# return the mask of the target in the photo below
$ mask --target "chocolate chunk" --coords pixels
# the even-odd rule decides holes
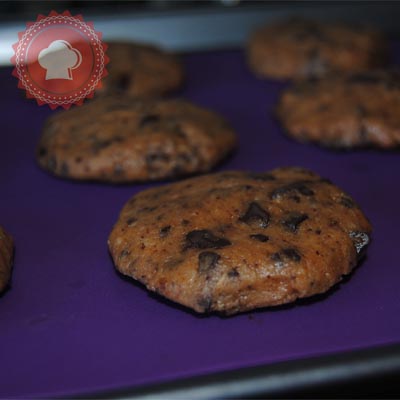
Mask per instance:
[[[275,266],[278,267],[282,267],[284,264],[280,253],[278,252],[271,254],[271,260],[274,261]]]
[[[121,74],[115,82],[115,88],[119,91],[124,91],[130,86],[132,77],[130,74]]]
[[[179,165],[179,164],[174,166],[170,174],[171,177],[175,176],[179,176],[185,173],[185,170],[183,165]]]
[[[158,153],[151,153],[146,155],[146,163],[149,164],[153,164],[153,163],[162,161],[167,162],[170,160],[170,156],[169,155],[165,153],[160,152]]]
[[[269,239],[269,237],[265,235],[261,234],[253,234],[249,236],[251,237],[249,238],[262,242],[267,242]]]
[[[281,222],[285,229],[292,232],[296,232],[300,224],[309,218],[307,214],[303,214],[294,212],[292,213],[291,213],[282,220]]]
[[[289,195],[289,199],[295,201],[296,203],[300,203],[301,202],[301,198],[299,196],[295,195],[291,195],[290,197]]]
[[[272,199],[277,199],[291,193],[295,192],[302,195],[309,197],[314,195],[314,191],[308,187],[304,181],[299,181],[297,182],[296,182],[279,187],[273,191],[270,195]]]
[[[333,185],[332,181],[330,179],[326,178],[322,178],[318,181],[321,183],[324,183],[329,185]]]
[[[305,67],[306,71],[305,72],[307,76],[316,77],[318,77],[322,75],[326,72],[327,66],[325,61],[322,57],[320,52],[319,49],[315,48],[310,51],[307,56],[308,56],[308,61]]]
[[[216,249],[225,247],[231,245],[231,242],[227,239],[215,236],[211,231],[207,230],[195,230],[190,232],[186,235],[185,242],[184,250],[191,248],[202,249],[214,248]]]
[[[119,255],[119,257],[120,259],[126,257],[132,253],[127,249],[125,249],[121,251]]]
[[[290,248],[286,248],[281,251],[281,254],[283,254],[283,256],[289,260],[293,261],[298,262],[301,260],[301,257],[299,253],[296,249]]]
[[[177,155],[177,159],[180,161],[181,161],[185,164],[189,164],[191,162],[192,158],[189,154],[183,153],[181,153]]]
[[[317,79],[308,76],[306,80],[297,82],[291,89],[291,93],[296,96],[301,96],[308,93],[315,93],[315,87],[314,83]]]
[[[169,235],[171,228],[171,227],[169,224],[168,226],[164,226],[164,227],[160,229],[159,234],[161,238],[163,238]]]
[[[97,137],[93,136],[91,138],[92,143],[91,146],[93,153],[97,153],[98,151],[108,147],[114,143],[120,143],[124,141],[124,138],[120,136],[116,136],[112,138],[104,140],[98,139]]]
[[[352,84],[378,84],[383,82],[382,76],[376,75],[377,74],[361,73],[357,73],[359,74],[354,74],[350,76],[346,81]]]
[[[353,75],[347,78],[347,82],[351,84],[374,85],[382,84],[385,88],[390,89],[398,89],[400,86],[400,77],[397,70],[388,70],[383,73],[382,72],[368,73],[364,72],[364,73],[353,74]]]
[[[345,206],[347,208],[354,208],[355,206],[355,204],[353,200],[347,197],[341,197],[340,201],[339,201],[341,205]]]
[[[247,191],[248,190],[249,190],[253,189],[253,186],[249,185],[243,185],[242,188]]]
[[[301,258],[301,256],[297,250],[293,248],[284,248],[279,252],[273,253],[270,260],[274,261],[276,267],[280,268],[284,266],[288,262],[292,261],[296,262],[300,262]]]
[[[270,214],[262,208],[259,204],[255,202],[251,202],[245,214],[239,218],[239,220],[249,225],[258,226],[262,228],[266,228],[268,226],[270,218]]]
[[[178,123],[176,123],[173,129],[173,133],[177,136],[184,139],[187,137],[187,134]]]
[[[132,225],[133,224],[137,221],[137,218],[133,217],[131,217],[127,219],[126,222],[128,226]]]
[[[48,151],[46,147],[40,147],[38,151],[38,153],[39,157],[43,157],[47,155]]]
[[[201,252],[198,257],[198,272],[204,274],[202,273],[207,273],[211,271],[211,270],[215,268],[220,258],[221,257],[217,254],[213,252],[205,251],[207,252]]]
[[[359,127],[358,135],[359,137],[360,143],[367,143],[368,141],[368,129],[365,125],[364,123],[361,123]]]
[[[349,233],[349,235],[353,242],[356,249],[358,255],[362,255],[363,252],[366,248],[370,241],[370,238],[368,234],[364,232],[354,231],[353,231]]]
[[[109,139],[111,140],[96,140],[92,145],[92,149],[95,153],[102,149],[103,149],[110,146],[113,142],[113,140]]]
[[[151,212],[156,210],[157,208],[158,210],[158,206],[153,206],[149,207],[148,206],[141,208],[137,211],[140,213],[141,212]]]
[[[184,259],[183,258],[180,258],[176,259],[172,259],[165,262],[164,267],[168,269],[174,269],[179,265],[183,263]]]
[[[240,276],[240,273],[236,270],[238,269],[234,268],[230,270],[227,274],[229,278],[236,278]]]
[[[124,169],[122,165],[118,164],[117,163],[114,167],[113,173],[115,176],[119,176],[123,174],[124,173]]]
[[[200,308],[203,309],[204,312],[209,312],[211,309],[212,303],[212,299],[209,297],[203,297],[199,299],[197,303]]]
[[[367,114],[368,114],[366,109],[363,105],[359,104],[356,107],[356,113],[357,113],[359,117],[363,118],[367,116]]]
[[[68,163],[62,162],[62,163],[60,167],[60,174],[63,176],[68,176],[69,174],[69,168],[67,164]]]
[[[148,125],[155,124],[153,123],[157,123],[160,121],[160,117],[159,115],[151,114],[149,115],[147,115],[142,118],[139,123],[139,127],[142,128]]]
[[[252,179],[260,181],[272,181],[277,179],[271,174],[267,173],[248,173],[247,176],[251,179]]]
[[[181,223],[183,226],[187,226],[190,222],[188,220],[184,219],[181,221]]]

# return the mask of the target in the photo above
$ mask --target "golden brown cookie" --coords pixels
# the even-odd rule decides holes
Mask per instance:
[[[185,175],[208,171],[227,155],[234,148],[236,141],[234,132],[224,119],[213,112],[194,105],[184,100],[169,100],[139,99],[116,96],[102,96],[82,106],[61,112],[49,118],[44,128],[37,152],[38,161],[41,167],[54,174],[65,178],[111,182],[125,182],[154,180],[179,177]]]
[[[392,148],[400,146],[400,71],[388,70],[362,73],[339,77],[333,77],[299,83],[288,89],[282,94],[277,110],[277,115],[289,136],[303,142],[313,142],[328,147],[340,148],[365,147]]]
[[[247,48],[247,56],[249,64],[254,73],[261,77],[283,79],[320,77],[332,72],[356,72],[371,69],[385,64],[387,60],[387,44],[382,34],[368,27],[364,27],[334,23],[321,23],[314,21],[299,19],[291,19],[272,23],[257,30],[251,35]]]
[[[180,87],[183,81],[184,75],[182,65],[177,57],[155,46],[131,42],[108,42],[107,55],[110,61],[107,65],[108,76],[103,81],[103,88],[101,91],[108,93],[124,93],[133,96],[147,97],[148,96],[155,96],[167,93]]]
[[[223,172],[194,178],[144,191],[134,196],[124,207],[110,235],[108,245],[116,267],[122,273],[142,282],[148,289],[201,313],[213,311],[232,314],[256,308],[288,303],[300,298],[324,292],[352,271],[369,243],[371,226],[359,207],[348,195],[328,181],[309,171],[299,168],[280,168],[267,173]]]
[[[4,291],[7,286],[11,276],[14,247],[12,237],[0,227],[0,293]]]

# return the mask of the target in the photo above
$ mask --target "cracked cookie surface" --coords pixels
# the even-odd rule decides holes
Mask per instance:
[[[340,148],[365,147],[392,148],[400,146],[400,115],[398,111],[400,107],[400,72],[396,70],[386,70],[326,78],[298,83],[284,91],[280,99],[277,109],[277,115],[288,135],[302,142],[313,142],[327,147]]]
[[[4,229],[0,227],[0,293],[4,291],[6,288],[10,279],[12,270],[12,266],[14,247],[13,239],[11,237]]]
[[[182,100],[171,100],[139,99],[110,95],[98,98],[82,106],[51,116],[45,124],[37,151],[37,159],[40,166],[53,174],[64,178],[110,182],[114,183],[153,180],[172,178],[208,171],[228,155],[236,145],[236,136],[233,130],[225,120],[215,113]]]
[[[333,72],[349,72],[362,71],[385,65],[387,58],[387,45],[383,36],[378,32],[368,27],[329,23],[320,23],[316,21],[292,18],[288,20],[276,22],[260,28],[251,35],[247,48],[247,56],[249,64],[254,73],[259,76],[280,79],[320,77]]]
[[[233,314],[261,307],[279,305],[326,291],[354,268],[370,242],[371,226],[360,209],[350,197],[329,181],[307,170],[295,167],[275,169],[268,173],[222,172],[194,178],[144,191],[131,198],[124,206],[107,242],[116,267],[121,273],[142,282],[148,289],[201,313],[213,311],[228,314]]]

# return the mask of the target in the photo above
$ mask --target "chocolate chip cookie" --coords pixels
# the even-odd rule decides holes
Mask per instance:
[[[341,148],[364,147],[391,148],[400,146],[400,71],[388,70],[361,73],[343,76],[326,78],[299,83],[288,89],[282,95],[277,110],[277,115],[289,135],[302,142],[311,141],[327,147]]]
[[[11,236],[0,227],[0,293],[4,291],[7,286],[11,276],[12,264],[14,248],[13,240],[12,240]]]
[[[123,209],[110,235],[108,245],[116,267],[122,273],[142,282],[148,289],[201,313],[214,312],[232,314],[256,308],[282,304],[326,291],[354,268],[370,242],[371,225],[352,198],[330,182],[307,170],[299,168],[279,168],[266,173],[224,172],[193,178],[141,192],[130,199]]]
[[[387,60],[387,44],[382,34],[369,27],[329,23],[321,23],[314,21],[298,19],[290,19],[283,21],[272,23],[257,30],[251,35],[247,48],[247,56],[249,64],[254,73],[259,76],[280,79],[319,77],[332,72],[355,72],[367,70],[384,65]]]
[[[45,125],[37,151],[37,158],[40,166],[55,175],[66,178],[110,182],[125,182],[154,180],[179,177],[185,175],[208,171],[227,155],[234,148],[236,141],[235,133],[223,118],[213,112],[194,105],[184,100],[169,100],[141,99],[110,95],[98,98],[80,107],[61,112],[51,117]]]
[[[101,91],[108,93],[124,93],[134,96],[152,96],[164,94],[180,87],[183,81],[184,75],[182,65],[177,57],[155,46],[130,42],[108,42],[107,55],[110,61],[107,65],[108,75],[103,81],[103,88]]]

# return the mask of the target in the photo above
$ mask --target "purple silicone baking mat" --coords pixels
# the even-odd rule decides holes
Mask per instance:
[[[187,85],[179,94],[197,103],[215,110],[225,116],[239,133],[240,149],[218,169],[240,169],[262,171],[284,165],[293,165],[307,167],[332,180],[355,198],[374,225],[373,242],[369,249],[367,258],[351,277],[325,295],[288,306],[273,308],[226,318],[216,316],[200,317],[148,293],[143,287],[115,273],[107,248],[107,237],[123,205],[133,194],[157,184],[114,186],[90,183],[76,183],[53,178],[35,165],[34,150],[44,120],[52,111],[25,99],[9,69],[0,70],[2,94],[0,98],[1,127],[0,164],[0,222],[15,238],[16,252],[12,286],[0,299],[0,397],[43,397],[62,396],[150,384],[209,373],[370,347],[377,345],[398,343],[400,338],[399,246],[400,206],[400,153],[367,151],[340,153],[300,144],[285,138],[271,114],[284,84],[258,80],[247,70],[242,51],[234,50],[184,55],[183,60],[187,70]]]

